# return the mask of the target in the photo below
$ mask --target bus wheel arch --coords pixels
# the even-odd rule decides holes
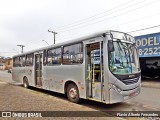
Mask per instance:
[[[29,84],[28,79],[25,75],[23,78],[23,85],[25,88],[29,88]]]
[[[67,81],[65,84],[65,92],[67,95],[68,100],[72,102],[77,103],[80,101],[79,92],[78,86],[77,86],[75,82],[71,81]]]

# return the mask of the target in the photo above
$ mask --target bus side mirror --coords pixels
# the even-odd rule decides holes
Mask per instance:
[[[113,52],[114,50],[114,48],[113,41],[109,40],[108,43],[108,50],[109,52]]]

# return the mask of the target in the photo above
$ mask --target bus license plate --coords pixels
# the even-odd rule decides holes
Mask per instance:
[[[135,92],[131,93],[130,93],[129,97],[130,95],[131,97],[135,95]]]

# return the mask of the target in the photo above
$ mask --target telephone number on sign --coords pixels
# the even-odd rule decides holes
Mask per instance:
[[[152,48],[149,48],[139,49],[139,53],[140,57],[142,55],[160,55],[160,47],[156,47]]]

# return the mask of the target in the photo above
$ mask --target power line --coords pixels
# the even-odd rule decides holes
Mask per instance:
[[[140,20],[142,20],[147,18],[153,18],[153,16],[157,16],[157,15],[160,15],[160,13],[157,13],[153,15],[150,15],[145,17],[142,17],[134,20],[131,20],[132,21],[124,22],[124,23],[121,23],[117,25],[110,26],[108,29],[114,28],[114,27],[121,26],[126,24],[129,24]],[[61,42],[62,40],[66,40],[69,39],[69,38],[72,37],[71,39],[75,38],[76,37],[70,36],[70,37],[65,37],[65,38],[61,37],[59,39],[61,39]],[[83,35],[84,33],[78,34],[78,36],[80,36]],[[37,45],[30,45],[36,47]],[[90,32],[88,33],[89,34]],[[77,36],[77,35],[76,35]],[[61,39],[62,38],[62,39]]]
[[[160,15],[159,13],[157,14],[156,12],[156,14],[145,17],[144,17],[134,20],[123,23],[109,27],[109,29],[119,26],[126,24],[131,24],[129,23],[135,22],[139,20],[142,20],[148,18],[148,17],[151,18],[156,15]],[[67,36],[65,39],[61,39],[64,40],[68,39],[68,38]],[[83,35],[84,33],[83,34],[79,34],[79,35]],[[33,44],[31,45],[32,46],[33,46]],[[35,46],[36,46],[38,45],[34,45]],[[74,37],[73,36],[73,38],[74,38]]]
[[[39,48],[43,48],[41,47],[40,47],[42,44],[42,42],[39,42],[35,44],[30,44],[32,45],[28,46],[29,47],[29,51],[32,50],[36,49],[34,48],[38,49]],[[44,44],[43,45],[45,47]]]
[[[33,39],[29,41],[26,42],[24,42],[25,45],[26,47],[26,49],[30,50],[31,48],[30,46],[32,46],[34,42],[34,43],[39,41],[39,39],[33,41]],[[38,38],[42,39],[42,36],[46,36],[47,35],[41,34],[41,36],[39,36]],[[47,32],[44,33],[48,35]],[[28,43],[26,44],[26,43]],[[39,34],[40,35],[40,34]],[[28,48],[29,47],[29,48]]]
[[[104,13],[108,11],[108,12],[118,8],[125,5],[130,3],[134,1],[134,0],[127,2],[118,6],[106,11],[100,13],[90,17],[88,18],[92,18],[96,16]],[[135,5],[139,3],[143,2],[145,1],[140,1],[142,2],[139,2],[133,5],[132,3],[132,5],[125,8],[121,9],[117,11],[112,12],[112,14],[115,12],[119,12],[119,11],[127,8]],[[29,42],[28,42],[30,46],[32,44],[30,42],[34,41],[33,40]],[[63,30],[59,32],[65,32]],[[66,26],[61,26],[64,27]],[[107,16],[106,14],[105,16]],[[87,17],[86,19],[88,19]],[[83,20],[85,20],[84,18]],[[81,21],[80,19],[79,21]],[[94,24],[93,22],[92,24]],[[61,28],[60,26],[59,28]],[[115,17],[115,16],[114,15],[114,17]],[[117,16],[116,15],[116,17],[117,17]],[[101,16],[101,18],[102,18],[102,17]],[[98,20],[98,22],[99,22],[99,21]],[[101,21],[100,20],[100,22],[101,22]],[[73,24],[73,23],[72,22],[72,24]],[[81,24],[82,24],[82,23],[81,22]],[[89,23],[89,25],[90,25],[90,24]],[[88,26],[88,25],[87,24],[87,26]],[[74,27],[75,27],[75,26],[74,25]],[[71,30],[72,30],[72,29],[71,28]],[[45,34],[45,36],[46,36],[46,35]],[[28,45],[28,44],[27,43],[27,45]]]
[[[153,26],[149,27],[136,30],[128,32],[126,33],[131,33],[140,31],[150,29],[158,27],[160,27],[160,25],[155,25],[157,26]],[[17,52],[0,52],[0,54],[4,53],[2,54],[6,54],[10,53],[15,54]]]
[[[43,33],[37,35],[38,37],[35,37],[28,41],[27,40],[28,44],[26,45],[30,45],[32,43],[29,43],[35,40],[35,38],[42,38],[43,36],[47,36],[48,35],[47,32],[43,32]],[[39,35],[40,36],[38,36],[38,35]]]
[[[153,16],[155,16],[160,15],[160,13],[155,13],[157,14],[151,15],[137,19],[126,22],[115,25],[108,27],[108,29],[114,28],[118,26],[121,26],[126,24],[130,24],[134,22],[136,22],[147,18],[151,19],[149,18],[153,18]],[[61,39],[64,40],[68,38],[69,37],[62,38],[64,37],[60,37],[59,39],[63,38]],[[79,35],[83,35],[85,33],[81,34],[77,34]],[[71,37],[72,37],[72,36],[71,35]]]
[[[141,31],[154,28],[159,27],[160,27],[160,25],[155,25],[157,26],[153,26],[145,28],[132,31],[126,33],[131,33]]]
[[[160,2],[159,0],[155,0],[157,1],[154,1],[148,4],[144,5],[140,7],[138,7],[134,9],[128,11],[120,14],[118,15],[113,16],[106,19],[100,20],[86,25],[82,25],[81,27],[78,27],[67,30],[68,31],[69,31],[79,28],[86,27],[90,25],[98,23],[104,21],[108,19],[114,18],[128,13],[136,10],[150,5],[156,2]],[[58,31],[61,32],[66,32],[66,30],[61,30],[63,31]]]
[[[128,2],[126,2],[117,6],[106,11],[104,11],[102,12],[89,17],[81,20],[79,20],[73,23],[70,24],[72,24],[83,21],[87,19],[88,19],[98,16],[96,15],[101,15],[102,14],[113,10],[125,5],[130,3],[136,0],[132,0]],[[30,44],[26,44],[28,45],[32,45],[30,43],[31,42],[33,41],[35,37],[31,40],[27,42]],[[42,34],[38,34],[41,35],[42,38],[42,36],[46,36],[46,33],[40,33]],[[66,25],[56,28],[57,29],[64,27],[66,27]],[[67,26],[70,25],[69,23]],[[39,37],[37,38],[40,38],[40,36]],[[38,36],[38,35],[37,35],[37,36]]]
[[[101,22],[105,20],[98,21],[90,24],[88,24],[91,25],[91,24],[94,24],[99,22]],[[112,18],[117,17],[117,16],[113,16]],[[70,29],[70,30],[73,30],[73,29]],[[131,11],[127,12],[128,13]],[[30,45],[31,43],[29,43]],[[63,31],[60,31],[63,32]],[[131,2],[131,1],[130,1]],[[142,1],[141,2],[142,2]],[[129,2],[128,2],[129,3]],[[149,4],[150,4],[150,3]],[[124,14],[124,13],[123,13]],[[120,16],[120,15],[119,16]],[[106,20],[106,19],[105,19]],[[86,26],[86,25],[85,26]],[[88,25],[87,25],[88,26]],[[65,32],[65,31],[64,32]],[[32,41],[31,41],[32,42]]]
[[[82,24],[87,23],[91,21],[94,21],[98,19],[103,18],[107,16],[111,15],[117,12],[119,12],[128,8],[130,8],[138,4],[145,2],[147,0],[143,0],[143,1],[138,2],[134,4],[132,4],[126,7],[119,9],[108,14],[104,14],[103,16],[98,17],[99,15],[96,16],[95,14],[94,18],[91,17],[87,18],[90,20],[87,20],[82,22],[78,22],[73,24],[67,25],[68,26],[70,27],[66,28],[65,27],[64,25],[62,28],[58,28],[58,30],[64,29],[68,29],[68,28],[78,26]],[[107,13],[112,10],[117,9],[115,8],[113,9],[111,9],[105,12]],[[132,2],[130,1],[131,2],[126,2],[128,3]],[[127,4],[122,4],[125,5]],[[121,4],[120,6],[122,6]],[[89,18],[93,18],[91,19]],[[104,12],[103,11],[103,13],[104,13]],[[100,14],[101,14],[101,13],[100,12]],[[115,17],[115,16],[114,15],[114,17]],[[95,19],[95,17],[96,17],[96,18]],[[56,30],[57,30],[57,29],[56,28]]]
[[[93,18],[105,13],[113,10],[118,8],[122,6],[126,6],[125,5],[130,3],[136,0],[132,0],[128,2],[126,2],[115,7],[105,11],[101,12],[89,17],[79,20],[69,24],[61,26],[62,27],[54,28],[55,29],[59,29],[63,28],[67,26],[69,26],[73,24],[79,23],[83,21],[87,20],[91,18]]]
[[[11,49],[17,52],[15,53],[20,53],[15,49]]]

